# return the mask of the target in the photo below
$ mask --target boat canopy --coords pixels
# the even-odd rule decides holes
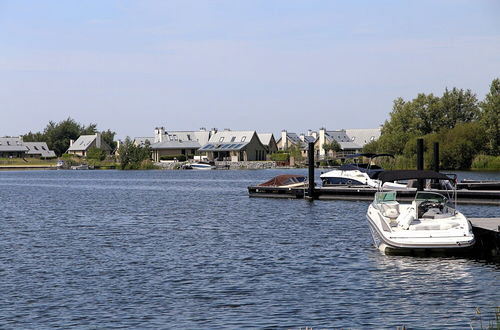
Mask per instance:
[[[454,179],[449,177],[444,174],[429,170],[394,170],[390,171],[385,171],[379,174],[378,178],[382,183],[389,182],[393,182],[399,180],[422,179],[427,179],[444,180],[453,181]]]

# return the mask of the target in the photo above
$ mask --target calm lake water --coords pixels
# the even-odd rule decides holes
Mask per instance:
[[[48,171],[0,172],[0,328],[17,328],[79,327],[88,328],[305,328],[393,328],[404,325],[410,328],[468,328],[471,321],[479,328],[475,307],[482,307],[483,321],[493,317],[494,307],[500,305],[500,264],[462,258],[421,258],[383,255],[373,247],[365,217],[368,202],[281,200],[248,197],[246,187],[283,173],[306,173],[306,170],[262,170],[258,171]],[[467,216],[500,216],[500,207],[464,205],[459,207]],[[461,178],[500,178],[500,173],[460,173]]]

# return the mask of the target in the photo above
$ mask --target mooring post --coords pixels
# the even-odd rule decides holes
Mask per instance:
[[[440,170],[440,165],[439,148],[439,142],[434,142],[433,148],[434,170],[434,171],[439,172]]]
[[[315,187],[314,180],[314,143],[309,141],[308,146],[308,196],[307,196],[309,200],[315,199],[314,198],[314,191]]]
[[[418,138],[420,139],[417,139],[417,170],[423,170],[424,168],[424,146],[423,142],[424,142],[422,138]],[[419,191],[423,191],[424,187],[424,181],[421,179],[418,180],[417,190]]]

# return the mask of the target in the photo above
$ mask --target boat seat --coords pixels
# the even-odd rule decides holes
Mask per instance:
[[[400,215],[399,208],[399,203],[396,201],[391,201],[387,202],[381,203],[382,212],[383,216],[387,217],[391,219],[396,219]]]

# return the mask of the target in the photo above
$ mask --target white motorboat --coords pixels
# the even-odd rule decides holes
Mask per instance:
[[[209,170],[216,169],[216,166],[207,162],[196,162],[190,164],[191,168],[197,170]]]
[[[361,163],[345,164],[340,166],[339,168],[320,175],[321,180],[324,187],[331,186],[361,186],[374,188],[378,188],[380,183],[378,179],[379,174],[385,171],[380,166],[370,164],[374,158],[385,156],[394,157],[392,154],[380,154],[364,153],[362,154],[355,154],[348,157],[351,158],[355,158],[364,157],[369,158],[370,161],[366,164]],[[384,183],[384,189],[404,190],[407,189],[407,185],[391,182]]]
[[[471,225],[464,215],[456,210],[456,191],[453,191],[453,197],[445,196],[441,193],[426,191],[418,191],[412,203],[400,203],[397,199],[397,191],[380,191],[376,193],[374,201],[369,207],[366,215],[375,246],[382,251],[388,253],[394,252],[421,251],[459,252],[471,247],[475,242]],[[438,181],[455,179],[440,173],[428,171],[402,170],[400,171],[386,171],[380,174],[379,179],[383,183],[389,181],[417,179]]]

